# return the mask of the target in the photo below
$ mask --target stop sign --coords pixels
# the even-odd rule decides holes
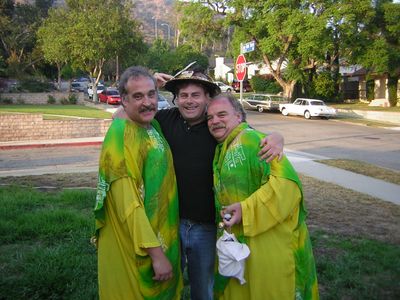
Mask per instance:
[[[242,54],[241,54],[237,57],[236,62],[235,71],[237,80],[239,81],[243,81],[246,75],[246,60],[244,55]]]

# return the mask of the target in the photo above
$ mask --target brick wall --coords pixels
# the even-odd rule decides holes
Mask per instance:
[[[68,92],[50,92],[46,93],[2,93],[0,96],[4,99],[12,99],[14,104],[22,103],[27,104],[47,104],[48,98],[49,95],[53,96],[56,100],[56,104],[60,104],[60,99],[65,98],[69,99],[68,98],[69,94]],[[84,101],[84,95],[81,91],[80,93],[74,93],[78,98],[78,103],[83,103]]]
[[[93,119],[43,120],[42,114],[12,114],[6,113],[4,114],[0,114],[0,142],[18,141],[37,140],[60,139],[94,137],[101,137],[105,135],[112,120]]]

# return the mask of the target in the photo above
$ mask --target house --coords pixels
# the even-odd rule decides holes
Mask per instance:
[[[342,91],[344,100],[351,99],[371,101],[370,106],[390,106],[389,99],[388,76],[387,74],[368,73],[366,69],[361,66],[355,65],[356,66],[344,67],[340,67],[340,72],[343,80],[342,81],[341,91]],[[400,82],[397,83],[397,98],[400,99]]]

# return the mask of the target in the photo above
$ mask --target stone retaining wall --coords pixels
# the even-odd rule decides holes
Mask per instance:
[[[0,97],[4,99],[12,99],[14,105],[20,103],[29,104],[48,104],[48,99],[49,95],[53,96],[56,100],[56,104],[60,104],[60,99],[64,98],[68,99],[70,93],[66,92],[48,92],[46,93],[1,93]],[[84,101],[84,93],[80,92],[78,93],[74,93],[78,99],[78,104],[82,104]]]
[[[6,113],[4,114],[0,114],[0,142],[37,140],[60,139],[92,137],[104,137],[110,125],[112,120],[94,119],[43,120],[42,114],[12,114]]]

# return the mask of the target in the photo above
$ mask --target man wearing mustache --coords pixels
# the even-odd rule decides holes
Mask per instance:
[[[96,241],[98,249],[98,275],[100,299],[180,299],[181,290],[183,286],[180,265],[178,229],[179,225],[177,189],[171,151],[161,132],[158,122],[153,119],[157,110],[157,89],[152,75],[144,67],[130,67],[122,74],[119,88],[122,99],[122,105],[127,118],[114,120],[109,129],[104,140],[99,163],[99,176],[95,210],[96,226]]]
[[[221,214],[218,218],[237,238],[249,247],[251,253],[245,262],[244,277],[245,283],[233,278],[220,275],[216,276],[215,289],[218,299],[239,300],[243,299],[256,300],[285,299],[289,300],[298,299],[310,300],[319,298],[315,266],[310,239],[305,221],[306,214],[300,180],[292,166],[286,157],[267,163],[256,158],[260,142],[265,135],[253,129],[246,122],[246,115],[240,103],[229,94],[218,96],[211,100],[207,110],[208,129],[218,142],[213,163],[215,196],[215,208]],[[224,273],[224,253],[221,253],[222,257],[219,270],[224,275],[235,276],[234,274]]]

